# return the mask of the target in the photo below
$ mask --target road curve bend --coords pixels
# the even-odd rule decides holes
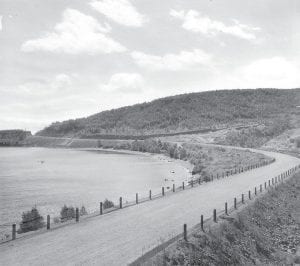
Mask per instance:
[[[201,213],[206,217],[211,217],[213,209],[223,210],[225,202],[231,203],[233,199],[276,176],[300,164],[300,159],[284,154],[266,151],[249,149],[253,151],[262,153],[276,159],[275,163],[211,182],[158,199],[110,213],[105,215],[83,220],[78,223],[26,237],[0,245],[0,265],[111,265],[124,265],[133,261],[137,258],[161,243],[182,232],[183,223],[187,223],[189,228],[199,223]]]

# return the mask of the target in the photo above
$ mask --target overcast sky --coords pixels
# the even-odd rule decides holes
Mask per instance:
[[[300,86],[300,0],[294,0],[163,0],[0,0],[0,129],[19,128],[35,131],[42,128],[52,122],[81,117],[105,110],[147,101],[160,97],[197,91],[238,88],[274,87],[279,88],[294,88]]]

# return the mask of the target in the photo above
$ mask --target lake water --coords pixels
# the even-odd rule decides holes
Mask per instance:
[[[185,167],[177,162],[171,162],[158,156],[101,151],[92,151],[65,149],[31,148],[0,148],[0,224],[9,223],[20,221],[22,212],[29,210],[35,205],[42,215],[49,214],[53,216],[59,216],[59,211],[64,204],[81,207],[82,204],[90,211],[95,211],[99,209],[99,202],[107,198],[116,202],[120,196],[129,201],[134,200],[136,191],[147,197],[149,189],[153,189],[153,193],[159,193],[162,186],[170,186],[174,182],[181,182],[188,179],[190,175]]]

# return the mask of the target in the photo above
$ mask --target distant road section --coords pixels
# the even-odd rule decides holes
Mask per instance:
[[[0,265],[125,265],[161,243],[182,232],[183,224],[187,223],[188,229],[199,223],[201,213],[207,218],[212,216],[212,209],[223,210],[226,201],[230,207],[233,203],[233,199],[261,184],[289,169],[300,164],[300,159],[283,154],[252,149],[252,150],[275,158],[275,162],[269,165],[235,175],[167,196],[163,198],[147,202],[107,214],[84,220],[76,224],[63,227],[44,233],[39,233],[0,245]]]

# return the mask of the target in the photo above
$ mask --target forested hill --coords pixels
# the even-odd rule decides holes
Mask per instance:
[[[278,119],[288,120],[290,116],[299,114],[300,96],[300,89],[285,90],[271,89],[258,89],[254,90],[232,90],[214,91],[186,94],[158,99],[148,103],[144,103],[101,112],[86,118],[82,118],[60,122],[56,122],[37,133],[37,135],[48,136],[91,137],[95,135],[140,135],[178,132],[221,127],[225,125],[231,125],[239,123],[246,124],[246,123],[267,121]]]

